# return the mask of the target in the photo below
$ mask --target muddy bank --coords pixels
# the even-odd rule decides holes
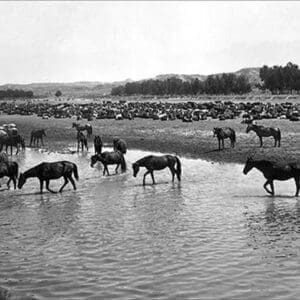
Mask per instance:
[[[253,133],[245,134],[246,125],[241,123],[241,119],[227,120],[228,121],[211,120],[188,123],[184,123],[178,120],[174,121],[154,121],[150,119],[136,119],[131,121],[125,120],[120,121],[99,119],[89,122],[93,127],[93,133],[101,136],[105,144],[111,145],[113,137],[118,136],[126,140],[130,149],[138,149],[177,154],[177,155],[203,159],[218,162],[233,162],[244,163],[249,154],[259,158],[271,159],[278,161],[294,161],[300,159],[300,122],[293,123],[287,120],[263,120],[258,123],[267,126],[279,127],[282,132],[282,147],[278,148],[273,147],[274,140],[271,138],[264,138],[264,147],[259,149],[259,141],[257,136]],[[75,119],[54,119],[44,120],[35,116],[30,116],[0,115],[0,124],[5,123],[16,123],[21,133],[25,138],[28,146],[30,139],[30,133],[32,129],[41,128],[45,128],[47,136],[45,140],[45,148],[50,151],[64,151],[70,146],[76,146],[76,132],[72,125]],[[229,141],[225,140],[225,150],[219,151],[217,139],[213,137],[212,131],[214,127],[231,127],[237,132],[237,143],[235,149],[229,148]],[[90,147],[93,147],[92,139],[90,139]],[[81,123],[87,123],[83,119]]]

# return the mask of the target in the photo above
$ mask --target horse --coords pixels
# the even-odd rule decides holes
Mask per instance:
[[[75,129],[79,132],[83,131],[87,131],[87,137],[90,137],[92,134],[93,130],[91,125],[90,124],[82,125],[78,124],[80,123],[73,122],[72,124],[72,128],[77,128]]]
[[[77,164],[67,161],[58,161],[56,162],[44,162],[30,169],[25,172],[20,174],[18,184],[18,188],[21,189],[25,183],[28,178],[37,177],[40,182],[40,193],[43,194],[43,188],[44,180],[46,183],[46,189],[52,193],[57,193],[50,189],[49,186],[50,180],[58,179],[64,176],[64,183],[59,190],[60,194],[62,192],[64,187],[68,184],[69,180],[72,184],[75,191],[76,187],[73,177],[72,179],[72,175],[73,173],[75,178],[78,182],[79,177],[78,174]]]
[[[154,185],[155,183],[153,172],[155,170],[161,170],[167,167],[169,168],[172,174],[172,182],[174,182],[174,178],[176,173],[178,181],[181,181],[181,174],[182,170],[181,167],[181,163],[178,157],[177,156],[167,155],[159,156],[149,155],[151,156],[146,156],[132,164],[133,172],[133,176],[136,177],[139,171],[140,167],[145,167],[147,170],[143,178],[143,185],[145,185],[145,181],[146,177],[150,172],[152,179]],[[175,167],[176,164],[176,169]]]
[[[264,176],[267,180],[263,186],[266,191],[270,194],[274,196],[275,194],[273,180],[279,180],[284,181],[289,179],[294,178],[296,186],[296,192],[295,196],[297,197],[299,194],[300,182],[300,166],[295,163],[278,164],[267,160],[255,160],[251,158],[248,158],[245,165],[243,172],[245,175],[253,168],[255,168],[262,172]],[[267,189],[267,185],[270,185],[271,190]]]
[[[221,150],[221,141],[222,143],[222,149],[224,149],[224,139],[229,138],[231,142],[231,147],[234,148],[236,140],[236,135],[235,131],[231,128],[227,127],[222,128],[216,127],[215,126],[213,130],[213,134],[214,138],[216,135],[218,139],[218,142],[219,150]]]
[[[97,136],[94,137],[94,146],[95,154],[101,154],[102,150],[103,144],[101,137],[97,135]]]
[[[104,176],[106,171],[107,175],[110,175],[108,169],[107,165],[111,165],[118,164],[115,170],[116,174],[120,165],[121,165],[121,168],[122,174],[124,171],[125,173],[127,168],[126,163],[123,155],[120,151],[116,151],[110,152],[106,151],[102,153],[94,155],[91,157],[91,167],[92,167],[99,161],[104,165],[104,169],[103,174]]]
[[[46,136],[45,129],[36,129],[31,131],[30,147],[31,147],[33,142],[33,145],[38,147],[39,145],[39,141],[41,141],[42,146],[44,146],[43,139],[44,136]]]
[[[260,147],[264,146],[263,145],[263,142],[262,137],[266,137],[273,136],[275,141],[274,147],[276,147],[278,141],[278,147],[280,147],[281,137],[281,132],[279,128],[261,126],[252,123],[247,126],[246,133],[250,133],[248,132],[253,131],[256,133],[260,140]]]
[[[16,185],[18,176],[18,170],[19,168],[18,163],[10,161],[6,161],[4,162],[0,162],[0,178],[7,176],[9,179],[7,182],[7,187],[9,190],[10,186],[10,182],[13,181],[14,185],[14,189],[16,189]]]
[[[121,154],[126,154],[127,150],[127,146],[126,142],[123,139],[115,138],[113,140],[113,145],[114,151],[119,151],[123,153]]]
[[[78,131],[77,134],[77,151],[78,153],[81,145],[81,149],[82,153],[84,150],[84,146],[88,152],[88,144],[87,137],[82,133],[84,132]]]
[[[19,135],[13,136],[15,135],[9,135],[5,136],[4,135],[1,139],[0,137],[0,151],[2,151],[4,144],[6,147],[6,153],[10,145],[11,152],[10,150],[12,156],[13,152],[13,147],[16,147],[17,151],[16,152],[17,155],[19,152],[19,145],[21,145],[23,150],[23,146],[25,146],[25,143],[23,138]]]

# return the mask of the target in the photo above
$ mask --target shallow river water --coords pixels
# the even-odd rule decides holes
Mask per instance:
[[[128,170],[126,174],[102,177],[102,169],[89,167],[89,155],[44,153],[28,149],[17,158],[22,171],[43,161],[68,160],[75,162],[79,168],[78,190],[74,192],[69,184],[62,194],[38,194],[39,184],[37,179],[28,179],[22,190],[0,191],[0,286],[9,290],[14,296],[31,295],[39,299],[300,299],[300,199],[294,198],[295,186],[293,181],[275,182],[276,197],[267,196],[262,187],[264,180],[262,174],[254,170],[246,176],[242,174],[243,165],[234,164],[220,164],[182,158],[183,168],[182,182],[172,184],[168,169],[155,173],[157,185],[142,186],[142,169],[137,178],[132,177],[131,163],[148,153],[141,151],[129,151],[127,155]],[[63,180],[51,181],[52,189],[58,189]]]

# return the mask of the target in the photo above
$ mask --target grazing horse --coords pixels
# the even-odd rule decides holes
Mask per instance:
[[[79,131],[77,133],[77,151],[78,153],[81,145],[81,149],[82,153],[84,150],[84,146],[88,152],[88,143],[87,138],[84,134],[83,132]]]
[[[115,171],[117,174],[117,171],[120,165],[121,165],[121,170],[122,172],[126,172],[126,163],[123,155],[120,151],[116,151],[110,152],[106,151],[102,153],[94,155],[91,157],[91,167],[92,167],[99,161],[104,165],[104,169],[103,174],[104,176],[106,171],[107,175],[110,175],[108,169],[107,165],[112,165],[117,164]]]
[[[279,128],[261,126],[254,124],[250,124],[247,126],[246,133],[250,133],[248,132],[253,131],[256,133],[260,140],[260,147],[264,146],[263,145],[263,142],[262,137],[266,137],[273,136],[275,141],[274,147],[276,147],[278,141],[278,147],[280,147],[281,137],[281,132]]]
[[[33,143],[33,145],[38,147],[39,145],[39,141],[41,141],[41,145],[44,146],[43,138],[44,136],[46,137],[45,129],[36,129],[31,131],[30,147],[31,147]]]
[[[147,170],[143,178],[143,185],[145,185],[145,181],[146,177],[150,172],[152,179],[154,185],[155,183],[153,172],[155,170],[161,170],[167,167],[169,168],[172,174],[172,182],[174,182],[175,173],[179,182],[181,179],[181,163],[178,157],[176,156],[169,155],[157,156],[151,155],[143,158],[139,160],[132,164],[133,172],[133,176],[136,177],[139,171],[140,167],[145,167]],[[175,164],[176,166],[177,164],[176,169],[175,168]]]
[[[127,150],[127,146],[126,142],[123,139],[115,138],[113,140],[113,145],[114,151],[119,151],[123,153],[124,154],[126,154]]]
[[[90,124],[82,125],[78,124],[80,123],[73,122],[72,124],[72,128],[76,128],[76,129],[78,132],[87,131],[87,137],[90,137],[92,134],[93,130],[91,125]]]
[[[219,150],[221,150],[221,141],[222,143],[222,149],[224,149],[224,139],[229,138],[231,142],[231,147],[234,148],[236,140],[236,135],[235,131],[231,128],[227,127],[223,128],[215,127],[213,130],[213,136],[217,136],[218,140],[218,141]]]
[[[19,152],[19,145],[21,145],[23,150],[24,139],[19,135],[8,135],[0,138],[0,151],[2,150],[4,145],[6,146],[6,153],[8,149],[9,146],[11,151],[11,156],[13,152],[13,147],[16,147],[17,151],[16,152],[17,155]]]
[[[10,186],[10,182],[13,181],[14,185],[14,189],[16,189],[16,185],[18,176],[18,170],[19,168],[17,163],[15,162],[8,161],[6,162],[1,162],[0,165],[0,178],[7,176],[9,179],[7,183],[7,187],[9,190]]]
[[[103,144],[101,137],[97,135],[97,136],[94,137],[94,144],[95,154],[101,154],[102,150]]]
[[[275,195],[273,180],[279,180],[284,181],[289,179],[294,178],[296,186],[296,192],[295,196],[297,197],[299,195],[300,179],[300,166],[295,163],[280,164],[274,163],[270,161],[264,160],[255,160],[251,158],[248,158],[245,165],[243,172],[245,175],[253,168],[255,168],[262,172],[264,176],[267,180],[263,186],[266,191],[272,195]],[[266,187],[270,184],[271,190]]]
[[[69,181],[72,183],[74,190],[76,190],[76,186],[73,178],[72,177],[72,173],[77,181],[79,179],[77,165],[74,163],[67,161],[59,161],[57,162],[44,162],[30,169],[25,172],[20,174],[18,184],[18,188],[21,189],[26,182],[27,178],[36,177],[40,180],[40,193],[43,194],[43,188],[44,180],[46,183],[46,187],[48,191],[52,193],[57,193],[50,189],[49,186],[50,180],[57,179],[64,177],[65,182],[60,189],[59,192],[62,192],[64,187],[66,186]]]

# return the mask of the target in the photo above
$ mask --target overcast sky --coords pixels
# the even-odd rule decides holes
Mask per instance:
[[[114,81],[129,78],[136,80],[165,73],[206,74],[233,71],[246,67],[280,64],[285,64],[289,61],[300,64],[300,2],[212,2],[114,2],[0,2],[0,83],[61,82],[84,81]]]

